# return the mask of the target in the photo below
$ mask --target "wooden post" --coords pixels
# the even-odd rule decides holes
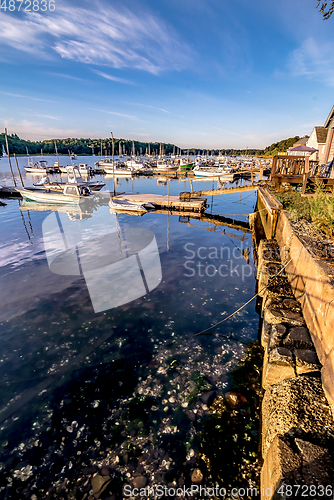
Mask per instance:
[[[56,154],[57,156],[58,168],[60,167],[59,160],[58,152],[56,142],[56,140],[54,141]]]
[[[261,166],[260,169],[259,180],[260,182],[263,178],[263,167]]]
[[[6,146],[8,158],[10,168],[11,172],[15,187],[17,187],[16,181],[14,175],[11,164],[9,151],[8,140],[7,134],[7,130],[5,127],[5,136]]]
[[[22,187],[24,188],[24,185],[21,174],[18,163],[17,158],[15,153],[12,155],[14,156],[17,168],[21,182]]]
[[[306,190],[307,183],[308,179],[309,169],[309,156],[306,156],[305,159],[305,163],[303,179],[302,194],[305,194]]]
[[[271,181],[275,173],[276,166],[277,160],[277,156],[274,156],[272,163],[272,165],[271,172],[269,177],[269,181]]]

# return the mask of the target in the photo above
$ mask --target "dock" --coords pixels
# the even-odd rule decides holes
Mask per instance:
[[[15,187],[0,187],[0,198],[8,198],[10,197],[21,198],[21,196],[19,192],[15,190]]]
[[[196,212],[203,213],[206,207],[206,199],[191,199],[183,200],[178,196],[174,196],[154,194],[126,194],[126,193],[116,197],[117,199],[122,200],[130,201],[140,203],[151,203],[158,209],[165,209],[174,211],[185,212],[189,213]]]
[[[218,195],[222,194],[237,193],[247,191],[253,191],[258,190],[259,184],[258,183],[250,185],[224,188],[221,188],[208,190],[196,191],[186,192],[180,193],[180,199],[185,199],[183,200],[206,196]]]

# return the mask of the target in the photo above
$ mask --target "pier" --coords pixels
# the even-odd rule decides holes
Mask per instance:
[[[198,199],[184,200],[176,196],[163,195],[155,194],[126,194],[126,193],[116,197],[116,199],[129,201],[141,203],[150,203],[154,205],[158,209],[163,209],[176,210],[182,212],[204,212],[206,205],[206,199]]]

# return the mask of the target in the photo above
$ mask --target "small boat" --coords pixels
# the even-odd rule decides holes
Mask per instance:
[[[68,184],[75,184],[88,187],[92,191],[100,191],[105,185],[105,183],[99,181],[95,182],[91,181],[85,181],[82,177],[77,166],[68,166],[67,169],[68,180],[65,182],[50,181],[50,179],[48,176],[44,177],[38,182],[33,185],[39,187],[44,187],[45,189],[49,189],[53,191],[63,191],[65,186]]]
[[[84,199],[86,199],[93,196],[91,191],[87,186],[75,185],[67,184],[62,192],[58,192],[47,189],[42,189],[37,187],[33,188],[15,188],[20,193],[24,200],[33,201],[49,204],[53,203],[57,204],[61,203],[70,204],[77,204]]]
[[[107,174],[113,174],[119,176],[131,176],[135,175],[135,171],[132,167],[120,166],[119,164],[115,163],[113,167],[113,165],[103,167],[104,172]]]
[[[197,166],[193,170],[195,176],[200,177],[211,177],[213,178],[222,177],[225,179],[223,180],[233,181],[234,177],[234,172],[233,174],[230,170],[223,168],[205,168]]]
[[[114,210],[125,211],[130,212],[128,211],[139,212],[146,212],[147,210],[144,206],[143,204],[129,201],[127,200],[122,200],[114,198],[112,198],[109,202],[109,206]]]
[[[27,173],[40,174],[52,173],[52,168],[47,164],[49,163],[45,160],[41,160],[34,163],[32,159],[28,159],[28,167],[24,167],[24,168]]]
[[[189,171],[193,169],[193,163],[190,163],[186,161],[183,159],[178,159],[174,160],[174,165],[178,166],[178,169],[181,171]]]
[[[2,157],[8,157],[8,156],[5,150],[4,145],[2,145]]]
[[[164,160],[157,160],[155,167],[156,170],[169,171],[175,171],[178,169],[178,165],[169,164]]]

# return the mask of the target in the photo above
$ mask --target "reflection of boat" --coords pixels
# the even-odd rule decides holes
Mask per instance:
[[[146,210],[142,211],[134,211],[130,210],[122,209],[122,214],[125,214],[135,216],[142,216],[147,212]],[[110,208],[110,210],[109,210],[111,214],[115,214],[119,213],[119,209]]]
[[[73,204],[80,203],[81,199],[86,199],[93,195],[87,186],[75,185],[67,184],[62,192],[58,192],[52,191],[48,189],[32,188],[15,188],[21,195],[23,199],[43,203],[53,203],[60,204],[58,203]]]
[[[23,200],[20,207],[21,210],[34,211],[41,211],[39,212],[48,211],[48,212],[53,211],[64,213],[67,214],[70,220],[81,220],[91,218],[93,215],[94,208],[96,211],[96,206],[91,203],[87,206],[86,204],[74,204],[69,207],[65,204],[58,204],[36,203],[32,203],[31,201]]]
[[[147,211],[145,207],[140,203],[133,202],[126,200],[121,200],[114,198],[112,198],[109,202],[109,207],[117,211],[124,211],[141,212],[145,212]]]

